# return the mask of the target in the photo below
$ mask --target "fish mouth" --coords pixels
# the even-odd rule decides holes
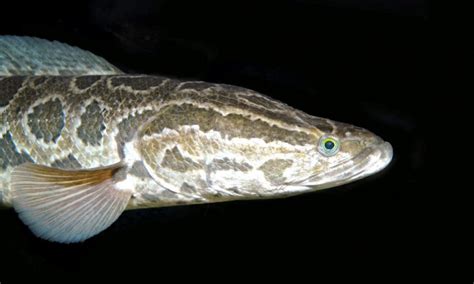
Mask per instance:
[[[307,185],[311,186],[313,190],[323,189],[337,186],[358,180],[379,172],[385,168],[391,161],[393,157],[393,149],[390,143],[380,140],[380,142],[371,145],[367,147],[356,156],[349,160],[334,166],[322,175],[316,175],[309,179]]]
[[[360,171],[351,177],[349,181],[360,179],[374,174],[379,172],[385,168],[391,161],[393,157],[393,148],[389,142],[384,142],[372,146],[367,149],[369,153],[360,157],[359,158],[359,154],[354,160],[356,164],[353,169],[355,171]]]

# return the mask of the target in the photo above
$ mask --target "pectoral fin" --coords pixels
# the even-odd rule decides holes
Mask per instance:
[[[87,170],[65,170],[28,163],[19,166],[13,170],[11,184],[13,206],[21,219],[32,231],[37,236],[52,241],[63,243],[71,243],[83,241],[99,233],[109,227],[123,212],[131,196],[131,192],[118,189],[113,186],[117,183],[115,175],[122,165],[118,164],[107,167]]]

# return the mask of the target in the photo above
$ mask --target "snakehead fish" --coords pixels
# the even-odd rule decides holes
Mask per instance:
[[[84,50],[61,43],[28,37],[0,36],[0,205],[15,208],[21,219],[36,236],[55,242],[70,243],[83,241],[105,230],[127,209],[217,202],[235,200],[283,197],[333,187],[366,177],[383,169],[392,159],[392,146],[367,130],[351,125],[309,115],[255,91],[235,86],[195,81],[182,81],[156,76],[125,74],[102,58]]]

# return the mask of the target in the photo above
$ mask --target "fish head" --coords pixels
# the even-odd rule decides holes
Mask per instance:
[[[322,120],[331,125],[332,130],[328,132],[315,131],[317,138],[317,143],[305,154],[309,156],[305,165],[299,165],[306,170],[300,170],[300,175],[294,173],[293,178],[282,185],[282,189],[288,194],[296,194],[302,191],[311,191],[335,187],[355,181],[374,174],[382,170],[391,162],[393,155],[393,149],[390,143],[385,141],[377,135],[366,129],[352,125],[326,119],[313,117],[313,121]],[[316,125],[314,129],[319,129]]]
[[[269,198],[286,196],[338,186],[374,174],[387,166],[392,158],[392,148],[390,144],[368,130],[348,124],[309,115],[271,98],[249,90],[232,86],[222,85],[201,86],[193,83],[193,92],[176,92],[177,102],[161,108],[152,119],[142,126],[138,136],[138,151],[145,167],[156,183],[172,192],[181,193],[203,202],[213,202],[240,199]]]

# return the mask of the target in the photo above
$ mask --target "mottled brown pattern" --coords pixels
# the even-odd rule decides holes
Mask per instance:
[[[47,81],[48,77],[44,76],[41,76],[37,77],[32,80],[31,81],[31,85],[35,87],[38,87]]]
[[[293,164],[293,161],[285,159],[272,159],[267,161],[258,168],[263,171],[264,174],[266,179],[271,183],[275,185],[281,184],[286,180],[283,176],[283,172],[289,167]]]
[[[80,139],[85,143],[91,145],[100,145],[100,142],[103,136],[103,132],[105,128],[104,119],[102,112],[102,109],[98,101],[95,100],[86,107],[86,111],[81,115],[81,125],[77,129],[77,134]]]
[[[75,85],[78,89],[83,90],[84,90],[91,87],[92,86],[103,77],[101,76],[80,76],[76,78],[75,79]]]
[[[202,164],[198,163],[187,157],[183,157],[178,148],[174,147],[170,150],[166,150],[165,155],[161,163],[162,167],[171,169],[180,172],[185,172],[193,170],[202,169]]]
[[[25,87],[20,90],[14,100],[10,101],[8,108],[5,112],[7,118],[10,123],[21,120],[21,115],[25,113],[34,102],[39,98],[41,93],[37,90],[30,87]]]
[[[253,168],[250,164],[244,162],[240,163],[230,159],[226,157],[227,158],[219,159],[214,159],[208,166],[209,171],[214,172],[214,171],[225,170],[231,170],[243,172],[247,172]]]
[[[229,85],[224,85],[208,84],[209,88],[203,88],[204,91],[199,93],[182,91],[178,92],[173,92],[169,98],[171,100],[185,100],[191,97],[194,102],[201,104],[210,104],[217,107],[231,110],[236,109],[244,110],[259,116],[262,116],[290,126],[296,126],[304,128],[309,128],[320,125],[327,129],[332,126],[322,119],[317,120],[317,125],[313,125],[307,120],[300,117],[301,112],[289,106],[277,101],[269,99],[265,96],[246,89]]]
[[[150,135],[154,133],[160,133],[164,128],[175,129],[183,125],[199,125],[201,131],[207,132],[211,130],[217,131],[224,137],[232,138],[237,137],[249,139],[254,138],[260,138],[267,142],[276,141],[280,141],[295,145],[315,144],[317,140],[315,136],[299,131],[293,131],[281,128],[275,125],[271,125],[259,119],[255,120],[251,120],[249,116],[245,116],[240,114],[229,114],[224,116],[216,111],[209,109],[201,108],[188,104],[170,106],[160,112],[160,113],[149,125],[145,130],[145,135]]]
[[[9,103],[10,101],[18,91],[18,90],[22,85],[25,79],[25,78],[20,76],[17,76],[13,77],[0,77],[0,107],[3,107]]]
[[[42,140],[47,143],[54,142],[59,138],[64,126],[65,122],[64,123],[65,115],[62,106],[61,101],[56,98],[39,105],[35,106],[32,113],[28,114],[28,125],[30,128],[30,130],[35,136],[38,140]]]
[[[118,87],[120,86],[129,87],[133,90],[142,91],[148,90],[153,87],[157,87],[161,85],[167,78],[163,77],[153,76],[119,76],[111,79],[110,82],[113,87]]]
[[[15,145],[10,132],[6,132],[0,139],[0,168],[4,170],[9,166],[13,167],[21,164],[27,162],[34,162],[28,154],[24,152],[19,152]]]
[[[50,94],[54,93],[60,95],[65,95],[65,96],[69,95],[74,91],[72,90],[71,89],[71,81],[76,77],[70,76],[47,76],[48,80],[38,88],[36,88],[36,90],[44,95],[48,93]]]
[[[156,112],[150,111],[145,111],[140,114],[136,113],[137,114],[132,114],[125,118],[119,123],[117,124],[118,132],[117,140],[122,141],[123,143],[131,141],[137,130],[144,123]]]
[[[147,127],[148,134],[161,132],[164,127],[173,128],[182,125],[199,125],[202,131],[216,130],[230,138],[236,137],[249,138],[260,138],[267,142],[278,140],[295,145],[316,144],[320,133],[314,130],[310,123],[324,130],[330,130],[325,120],[309,116],[247,89],[233,86],[198,82],[181,83],[180,81],[151,76],[120,76],[80,76],[76,77],[56,76],[27,77],[22,89],[1,115],[2,126],[7,120],[16,130],[12,132],[13,139],[33,148],[34,157],[45,157],[49,155],[36,145],[37,141],[29,141],[18,123],[32,104],[38,99],[50,95],[61,96],[67,110],[67,116],[59,111],[59,100],[54,99],[46,103],[51,105],[38,106],[29,117],[29,124],[40,141],[56,141],[63,125],[63,118],[70,128],[73,120],[81,120],[79,127],[68,129],[63,135],[59,151],[77,151],[77,143],[71,135],[76,134],[88,145],[101,147],[99,141],[113,131],[118,134],[113,138],[117,143],[119,157],[124,158],[122,148],[125,143],[131,141],[137,131],[152,117],[157,116]],[[181,101],[190,101],[194,104],[206,105],[206,108],[199,108],[186,103],[181,106],[172,105],[166,106],[158,112],[154,110],[143,110],[144,107],[157,109],[166,104],[174,104]],[[92,96],[97,98],[80,118],[74,118],[83,111],[84,103],[90,101]],[[247,115],[234,113],[224,116],[217,109],[250,113]],[[87,159],[87,153],[79,153],[75,156],[80,160]],[[114,82],[116,86],[128,86],[134,89],[124,88],[109,89]],[[187,153],[193,153],[194,148],[187,149],[188,144],[182,144]],[[100,111],[100,104],[107,105],[108,112]],[[292,127],[300,127],[302,131],[286,129],[285,125]],[[0,81],[0,91],[4,90],[3,85],[5,78]],[[275,120],[277,125],[269,125]],[[119,117],[121,122],[115,124]],[[145,91],[135,92],[136,89]],[[180,84],[180,89],[175,88]]]
[[[10,131],[9,141],[2,137],[3,148],[8,149],[14,164],[33,159],[38,164],[51,165],[52,158],[67,156],[53,161],[52,165],[59,168],[83,168],[109,165],[125,158],[124,145],[136,138],[143,139],[143,135],[137,136],[137,132],[150,135],[162,132],[164,128],[176,129],[184,125],[199,125],[201,131],[218,131],[224,138],[259,138],[266,142],[280,141],[293,145],[317,145],[321,131],[333,130],[326,120],[309,116],[281,103],[247,89],[234,86],[199,82],[186,82],[154,76],[57,76],[27,77],[23,86],[0,115],[3,131]],[[225,148],[218,140],[203,137],[195,130],[185,130],[176,135],[166,135],[158,139],[138,140],[136,144],[143,161],[132,166],[127,173],[143,180],[152,178],[146,169],[151,169],[154,178],[166,181],[170,172],[174,171],[173,175],[182,175],[188,184],[181,188],[184,192],[203,191],[213,180],[201,180],[199,169],[212,176],[213,171],[235,170],[243,173],[253,170],[251,164],[226,158],[216,159],[205,166],[205,157],[227,151],[233,151],[238,148]],[[259,146],[239,147],[238,154],[251,156],[260,150]],[[277,170],[271,172],[268,168],[266,177],[274,183],[278,180]],[[22,123],[25,117],[35,136],[39,139],[32,139]],[[29,116],[25,113],[41,99],[50,98],[46,103],[37,105]],[[15,152],[15,144],[27,148],[29,155]],[[285,149],[273,148],[267,151],[288,151],[289,145],[281,145]],[[183,185],[184,181],[176,181],[176,191]],[[0,82],[0,92],[5,91],[2,78]],[[53,142],[47,148],[43,142]],[[171,145],[179,145],[164,152]],[[86,144],[78,143],[78,138]],[[261,168],[267,170],[268,164]]]

